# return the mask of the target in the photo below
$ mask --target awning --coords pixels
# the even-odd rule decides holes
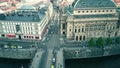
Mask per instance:
[[[6,34],[7,37],[16,37],[16,34]]]

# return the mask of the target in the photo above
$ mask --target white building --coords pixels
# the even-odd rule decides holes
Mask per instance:
[[[6,15],[1,14],[0,16],[3,18],[0,18],[0,37],[14,38],[25,39],[36,39],[41,40],[41,39],[43,36],[46,30],[46,26],[48,23],[51,16],[52,16],[53,10],[52,4],[49,2],[40,2],[40,3],[30,6],[25,6],[27,5],[22,6],[18,9],[15,11],[11,12]]]

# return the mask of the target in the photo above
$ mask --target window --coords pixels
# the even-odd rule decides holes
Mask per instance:
[[[16,30],[17,32],[20,31],[20,25],[16,25]]]
[[[84,11],[81,12],[84,13]]]
[[[75,29],[75,34],[77,31],[77,29]]]
[[[85,40],[85,36],[83,36],[83,40]]]
[[[108,10],[105,11],[108,12]]]
[[[31,38],[31,36],[28,37]]]
[[[35,34],[38,34],[37,30]]]
[[[82,40],[82,36],[81,37],[80,35],[79,40]]]
[[[27,37],[28,39],[28,36]]]
[[[71,29],[68,30],[71,31]]]
[[[78,36],[76,36],[76,41],[78,41]]]
[[[78,29],[78,32],[80,32],[80,29]]]
[[[3,35],[2,33],[2,37],[5,37],[4,33]]]
[[[39,37],[35,37],[35,39],[39,39]]]
[[[26,38],[26,36],[23,37]]]
[[[63,32],[63,35],[65,35],[65,32]]]
[[[87,11],[86,11],[87,13],[89,12]]]
[[[84,32],[84,28],[82,28],[82,32]]]
[[[80,11],[77,12],[80,13]]]
[[[112,12],[112,10],[109,11]]]
[[[62,29],[65,29],[65,23],[62,24]]]

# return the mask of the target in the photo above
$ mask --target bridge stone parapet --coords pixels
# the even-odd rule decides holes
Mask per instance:
[[[70,47],[64,48],[64,58],[67,59],[72,59],[83,58],[87,58],[98,57],[107,56],[120,54],[120,45],[115,45],[117,46],[113,45],[109,45],[111,46],[106,46],[102,48],[94,47]]]
[[[65,59],[71,59],[82,58],[86,58],[93,57],[102,56],[103,54],[102,49],[94,48],[95,49],[90,48],[86,48],[76,47],[77,48],[73,47],[75,48],[64,48],[64,55]]]
[[[36,52],[36,49],[35,48],[31,48],[29,49],[0,49],[0,57],[4,58],[8,58],[19,59],[32,59],[34,56]]]

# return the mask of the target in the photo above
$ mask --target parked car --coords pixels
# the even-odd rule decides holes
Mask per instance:
[[[46,43],[42,43],[43,47],[45,44]]]
[[[4,48],[9,48],[9,46],[8,45],[4,45]]]
[[[12,45],[11,48],[13,49],[18,48],[14,45]]]
[[[17,46],[17,48],[22,49],[22,46]]]

